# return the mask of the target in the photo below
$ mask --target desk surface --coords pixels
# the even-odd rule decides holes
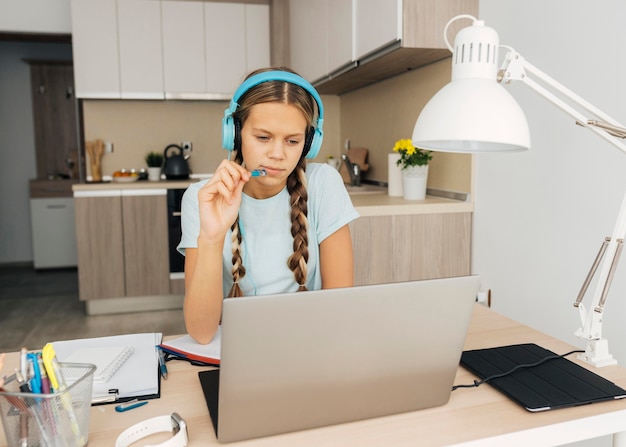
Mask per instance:
[[[342,446],[346,445],[373,446],[477,446],[530,445],[534,447],[558,445],[613,433],[626,431],[626,400],[595,404],[574,408],[537,413],[529,413],[487,385],[476,388],[454,390],[448,404],[435,408],[258,439],[239,443],[222,444],[232,446]],[[196,367],[184,362],[169,362],[169,379],[162,382],[161,398],[126,413],[116,413],[112,405],[92,407],[90,424],[89,447],[114,446],[115,439],[127,427],[148,418],[178,412],[187,422],[191,446],[219,445],[216,440],[197,375],[198,371],[209,368]],[[558,353],[565,353],[572,349],[570,345],[504,317],[480,305],[476,305],[464,349],[473,349],[520,343],[532,342]],[[626,388],[626,367],[608,366],[594,371]],[[475,377],[460,367],[454,383],[471,383]],[[10,371],[17,365],[18,355],[14,353],[8,357],[5,371]],[[153,443],[168,436],[156,435],[147,439]],[[0,446],[6,443],[3,432],[0,436]]]

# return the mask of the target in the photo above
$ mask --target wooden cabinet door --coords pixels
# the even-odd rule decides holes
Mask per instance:
[[[142,190],[147,195],[137,195],[139,190],[124,190],[122,196],[122,215],[124,238],[124,256],[126,296],[166,295],[170,293],[168,236],[167,217],[167,204],[165,190]]]
[[[443,214],[431,214],[361,217],[350,224],[353,242],[355,265],[355,285],[364,285],[469,275],[470,269],[471,213],[447,213]]]
[[[37,178],[45,179],[52,175],[66,174],[73,179],[79,179],[79,166],[77,132],[77,110],[74,89],[73,67],[71,62],[30,61],[31,87],[37,168]]]
[[[120,98],[120,86],[117,17],[116,0],[71,0],[72,43],[75,78],[76,96],[80,98]]]
[[[79,296],[81,301],[121,297],[125,296],[124,241],[122,225],[122,214],[121,197],[118,191],[114,191],[113,195],[93,197],[74,197],[77,246]]]

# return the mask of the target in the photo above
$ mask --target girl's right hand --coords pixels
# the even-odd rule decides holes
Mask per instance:
[[[200,217],[200,237],[211,239],[223,240],[223,238],[234,222],[237,217],[242,197],[242,191],[246,182],[250,179],[250,175],[246,169],[237,163],[227,160],[223,160],[208,183],[201,188],[198,194],[198,198]]]

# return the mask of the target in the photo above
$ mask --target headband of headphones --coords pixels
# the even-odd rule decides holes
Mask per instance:
[[[268,71],[256,74],[245,80],[238,88],[235,92],[229,106],[225,111],[223,120],[222,133],[222,144],[225,150],[232,151],[235,147],[236,133],[240,131],[235,126],[233,115],[239,106],[238,101],[248,90],[262,83],[270,81],[284,81],[301,87],[311,95],[317,104],[318,110],[318,116],[313,131],[312,139],[307,136],[306,141],[310,141],[310,145],[306,154],[306,158],[315,158],[320,150],[323,138],[323,105],[320,96],[314,87],[307,81],[303,78],[293,73],[282,71]],[[307,151],[307,146],[303,149]]]

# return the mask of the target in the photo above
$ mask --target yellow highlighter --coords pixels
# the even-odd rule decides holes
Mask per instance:
[[[77,445],[81,446],[85,444],[85,440],[80,431],[80,428],[73,408],[71,399],[68,393],[64,393],[67,387],[61,368],[58,362],[54,348],[52,344],[48,343],[44,347],[42,351],[42,358],[46,372],[50,381],[51,386],[56,393],[63,393],[60,397],[61,401],[70,421],[71,428],[77,442]]]

